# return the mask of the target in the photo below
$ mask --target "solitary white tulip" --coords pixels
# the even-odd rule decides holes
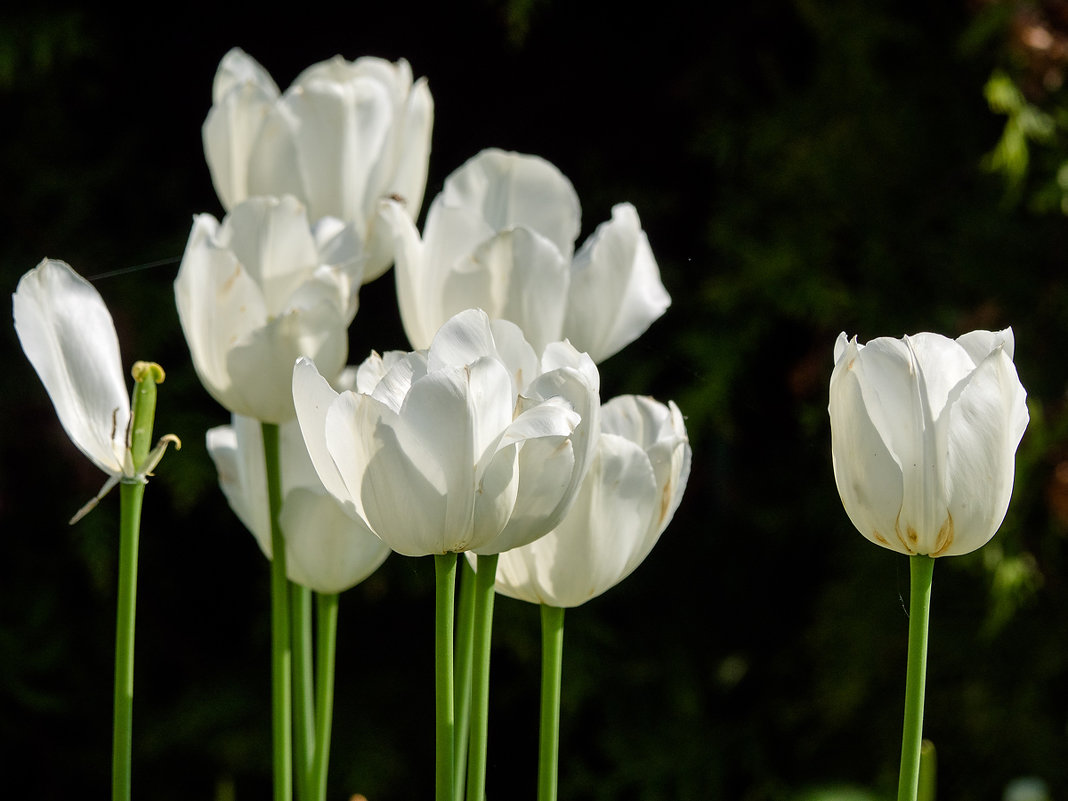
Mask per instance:
[[[500,554],[496,577],[496,591],[529,602],[565,608],[581,605],[622,581],[645,559],[667,526],[681,500],[690,469],[691,452],[682,416],[673,402],[665,406],[648,397],[620,396],[603,405],[597,453],[570,512],[552,532],[528,545]]]
[[[347,328],[355,316],[362,265],[359,244],[351,227],[326,217],[310,228],[304,206],[293,197],[253,198],[238,205],[220,224],[210,214],[196,216],[175,285],[178,312],[198,376],[209,393],[231,412],[275,424],[294,418],[291,388],[293,363],[300,356],[312,357],[331,378],[340,372],[347,358]]]
[[[299,422],[313,464],[326,489],[398,553],[411,556],[466,551],[493,554],[531,542],[556,526],[571,506],[595,451],[598,427],[599,379],[594,363],[565,342],[550,344],[539,359],[516,325],[490,319],[480,310],[468,310],[447,321],[426,351],[373,355],[359,368],[355,392],[336,393],[309,360],[300,359],[293,373],[293,393]]]
[[[281,481],[283,500],[280,517],[286,541],[288,578],[323,594],[339,593],[362,581],[377,569],[390,553],[389,548],[361,522],[347,515],[335,499],[325,491],[311,463],[296,420],[280,425]],[[232,425],[213,428],[207,432],[207,446],[218,472],[220,485],[236,515],[254,536],[265,555],[271,559],[271,532],[261,423],[251,418],[233,415]]]
[[[829,408],[835,478],[846,512],[859,531],[873,542],[904,554],[937,556],[966,554],[982,546],[993,536],[1004,518],[1013,488],[1015,452],[1029,420],[1023,389],[1012,361],[1014,341],[1011,329],[998,332],[974,331],[954,340],[926,332],[902,339],[880,338],[863,345],[841,333],[835,347],[835,366],[831,377]]]
[[[661,282],[659,270],[634,207],[625,203],[613,207],[611,220],[600,225],[575,255],[573,246],[580,231],[580,205],[573,186],[555,166],[538,157],[491,149],[482,151],[450,175],[429,209],[422,238],[401,206],[386,204],[395,237],[397,294],[404,326],[410,342],[417,348],[427,347],[438,328],[451,316],[468,307],[482,307],[493,319],[506,319],[520,326],[535,349],[565,338],[600,363],[640,336],[666,309],[671,301]]]
[[[63,261],[45,259],[20,279],[13,300],[14,326],[23,349],[38,374],[55,408],[59,421],[76,447],[110,477],[102,490],[71,522],[75,522],[121,479],[143,480],[159,460],[168,441],[178,443],[174,435],[166,435],[139,470],[134,464],[130,448],[130,400],[122,369],[118,341],[111,316],[97,290]]]
[[[353,224],[370,257],[362,280],[370,281],[386,270],[393,259],[389,234],[376,220],[382,198],[397,198],[410,218],[418,214],[425,189],[434,105],[425,78],[413,83],[411,67],[403,59],[393,63],[369,56],[350,62],[338,56],[305,69],[283,95],[263,67],[237,47],[223,57],[213,84],[213,105],[202,128],[205,153],[213,181],[224,208],[230,211],[249,196],[293,194],[307,205],[310,219],[332,216]]]

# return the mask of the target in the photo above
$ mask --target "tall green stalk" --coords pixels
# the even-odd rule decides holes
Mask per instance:
[[[123,478],[120,488],[120,543],[116,626],[113,712],[112,801],[129,801],[131,794],[132,764],[132,715],[137,573],[140,521],[145,484],[141,478]],[[156,398],[156,383],[163,381],[163,370],[155,363],[137,362],[132,370],[135,383],[132,400],[130,447],[134,470],[139,473],[148,459],[152,436]]]
[[[537,801],[556,801],[558,782],[558,761],[562,667],[564,609],[542,604],[541,609],[542,637],[542,658]]]
[[[453,638],[457,555],[453,553],[435,555],[435,658],[436,748],[435,801],[454,801],[454,729],[455,725],[454,690],[454,647]]]
[[[467,777],[467,801],[484,801],[485,793],[488,735],[488,715],[490,652],[495,580],[498,554],[477,556],[475,591],[474,638],[472,665],[472,680],[470,736]]]
[[[910,595],[909,630],[904,719],[898,797],[898,801],[917,801],[918,796],[926,672],[926,665],[930,604],[934,559],[924,555],[910,556]]]
[[[461,572],[456,628],[455,711],[456,720],[454,742],[455,785],[454,798],[463,798],[465,785],[470,717],[471,683],[471,674],[474,640],[473,636],[475,601],[475,572],[466,558],[461,558],[459,571]]]
[[[286,565],[286,546],[279,519],[282,502],[279,429],[278,424],[262,423],[262,430],[271,526],[272,557],[271,564],[271,603],[272,649],[271,666],[272,688],[272,750],[274,786],[273,801],[291,801],[293,790],[292,698],[292,658],[289,614],[290,603]]]
[[[314,801],[312,786],[315,749],[315,700],[313,683],[312,602],[312,591],[308,588],[289,581],[290,601],[290,623],[292,631],[293,699],[295,771],[296,796],[301,801]]]
[[[333,709],[338,609],[338,594],[316,594],[316,615],[316,701],[315,718],[317,723],[312,780],[309,784],[311,791],[310,797],[312,801],[325,801],[326,796]]]

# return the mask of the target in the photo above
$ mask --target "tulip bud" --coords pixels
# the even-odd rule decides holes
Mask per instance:
[[[835,350],[835,366],[831,376],[829,406],[835,479],[848,516],[863,536],[884,547],[910,555],[921,554],[934,557],[970,553],[991,539],[1005,516],[1013,485],[1015,452],[1029,420],[1024,391],[1012,361],[1014,341],[1011,329],[998,332],[974,331],[954,340],[926,332],[902,339],[880,338],[863,345],[840,334]]]

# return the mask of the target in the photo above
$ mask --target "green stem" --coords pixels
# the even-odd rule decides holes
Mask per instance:
[[[116,625],[113,721],[112,801],[128,801],[131,795],[133,682],[137,571],[140,522],[145,485],[142,480],[130,478],[122,481],[120,488],[120,544]],[[133,368],[134,386],[130,425],[130,446],[134,469],[138,470],[148,457],[152,436],[156,398],[156,384],[164,378],[163,370],[155,363],[137,362]]]
[[[453,626],[457,557],[454,552],[435,556],[435,572],[436,578],[435,653],[436,747],[435,801],[454,801],[454,731],[455,721],[453,668]]]
[[[899,780],[898,801],[917,801],[922,733],[930,604],[934,559],[924,555],[910,556],[910,601],[908,650],[902,750]]]
[[[317,723],[313,772],[310,784],[312,801],[325,801],[326,794],[332,723],[338,608],[338,594],[317,594],[316,681],[316,705],[315,716]]]
[[[271,667],[272,689],[272,746],[274,786],[273,795],[274,801],[290,801],[293,792],[291,648],[289,612],[290,605],[286,567],[286,547],[279,520],[282,499],[280,461],[279,428],[277,424],[262,423],[262,429],[271,525],[272,558],[271,563],[271,600],[272,650]]]
[[[454,797],[458,799],[463,797],[465,781],[470,718],[471,672],[473,653],[473,622],[475,606],[475,586],[476,574],[466,558],[460,558],[461,573],[457,620],[456,645],[456,670],[455,705],[456,723],[454,743],[455,783]]]
[[[467,801],[483,801],[485,793],[487,753],[490,651],[495,579],[498,554],[477,556],[475,591],[475,600],[470,737],[470,748],[468,756]]]
[[[112,801],[129,801],[131,793],[132,728],[134,643],[138,549],[140,518],[145,485],[139,482],[129,483],[120,484],[120,545],[118,587],[118,604],[116,625],[113,733]]]
[[[558,781],[558,758],[562,667],[564,608],[541,605],[542,636],[542,659],[538,780],[537,801],[556,801]]]
[[[289,582],[292,637],[293,681],[293,710],[295,729],[294,745],[295,749],[297,798],[303,801],[312,801],[313,766],[315,750],[315,727],[313,674],[312,609],[311,590],[301,585]]]

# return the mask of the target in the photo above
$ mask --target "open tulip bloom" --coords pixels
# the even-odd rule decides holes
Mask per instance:
[[[147,477],[159,462],[169,442],[181,447],[176,436],[167,434],[150,452],[157,384],[163,380],[163,370],[154,363],[136,362],[132,370],[135,382],[132,406],[125,384],[117,338],[112,318],[98,292],[64,262],[46,259],[21,278],[13,298],[14,325],[22,347],[44,384],[63,428],[80,451],[109,476],[102,490],[71,520],[72,524],[88,511],[116,484],[121,483],[114,701],[112,801],[129,801],[131,781],[133,666],[137,557],[142,500]]]
[[[369,56],[350,62],[338,56],[305,69],[283,95],[263,67],[237,47],[224,55],[213,83],[213,105],[202,127],[203,144],[211,175],[222,205],[229,212],[248,197],[294,195],[307,205],[311,219],[331,216],[352,224],[370,256],[362,279],[368,282],[385,271],[393,259],[389,230],[378,221],[381,198],[396,197],[409,217],[419,214],[426,182],[434,106],[425,78],[414,82],[410,65],[403,59],[393,63]]]
[[[482,310],[466,310],[446,321],[425,352],[374,354],[358,368],[356,391],[336,392],[308,359],[299,360],[293,374],[294,404],[311,459],[326,489],[398,553],[413,556],[434,554],[436,569],[436,648],[437,750],[436,797],[441,801],[456,797],[452,621],[457,552],[479,553],[485,579],[475,601],[474,661],[471,746],[467,798],[481,801],[483,793],[490,626],[494,575],[499,552],[531,543],[557,526],[573,504],[596,451],[599,414],[599,376],[593,361],[564,341],[547,345],[539,358],[518,327],[506,321],[492,320]]]
[[[491,318],[514,321],[538,352],[551,342],[566,339],[599,363],[639,337],[668,307],[671,299],[662,285],[657,265],[635,209],[627,202],[613,207],[611,220],[600,225],[576,254],[573,248],[581,226],[579,201],[571,182],[552,164],[536,156],[486,149],[451,174],[429,208],[422,238],[402,206],[385,204],[395,235],[397,292],[401,316],[409,340],[415,348],[426,348],[437,329],[454,314],[471,307],[483,308]]]
[[[498,593],[533,603],[565,608],[581,605],[623,580],[645,559],[672,518],[687,483],[691,455],[682,415],[673,402],[666,406],[650,398],[629,395],[614,398],[601,406],[601,426],[596,455],[570,512],[552,532],[525,546],[500,554],[495,586]]]
[[[565,342],[550,344],[539,359],[516,325],[490,319],[480,310],[468,310],[443,325],[426,352],[374,354],[358,368],[357,391],[336,392],[309,359],[299,360],[293,373],[293,395],[298,419],[313,464],[326,489],[396,552],[411,556],[469,552],[492,554],[530,543],[556,526],[573,504],[596,448],[600,382],[594,362]]]
[[[1005,516],[1013,486],[1016,450],[1029,421],[1025,393],[1013,364],[1014,339],[1010,328],[999,332],[973,331],[954,340],[927,332],[901,339],[880,338],[863,345],[841,334],[835,348],[835,366],[831,376],[829,408],[835,478],[846,512],[859,531],[876,544],[911,556],[911,585],[909,647],[899,801],[915,801],[919,776],[928,617],[934,557],[970,553],[992,538]]]

